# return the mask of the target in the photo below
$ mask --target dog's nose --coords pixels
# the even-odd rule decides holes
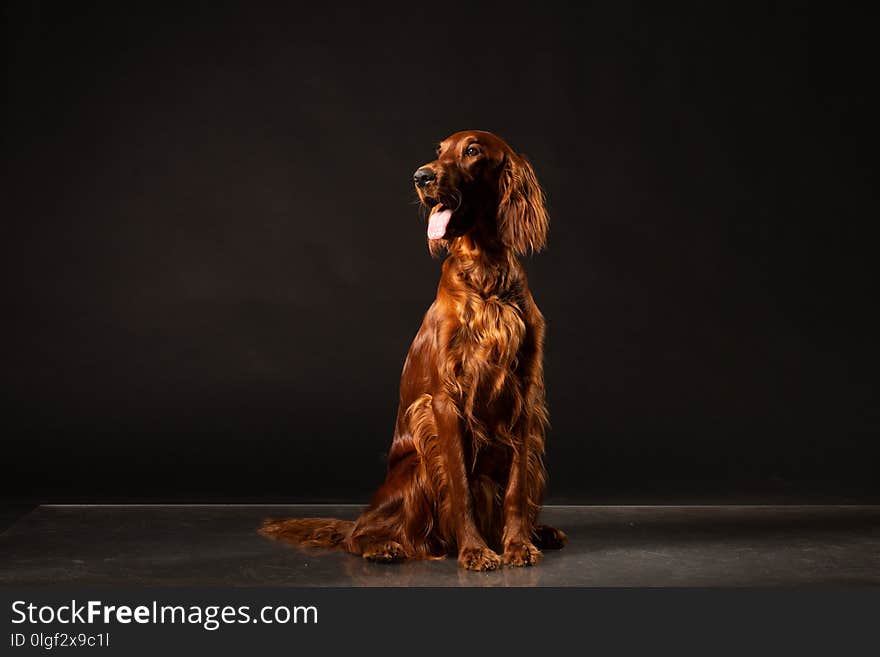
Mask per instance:
[[[417,170],[414,175],[413,178],[415,185],[419,187],[423,187],[434,181],[436,178],[436,174],[429,168],[425,167]]]

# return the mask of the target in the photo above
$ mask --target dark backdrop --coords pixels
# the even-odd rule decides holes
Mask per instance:
[[[535,297],[549,321],[546,373],[553,427],[549,436],[550,501],[863,500],[879,498],[875,252],[867,229],[877,220],[875,150],[867,147],[873,35],[865,16],[785,5],[759,11],[708,3],[684,5],[506,3],[373,5],[289,3],[285,9],[214,3],[159,11],[153,4],[16,2],[7,4],[6,192],[3,203],[5,249],[3,485],[8,494],[46,499],[365,500],[383,475],[404,355],[435,290],[440,264],[428,256],[410,182],[412,170],[432,157],[432,143],[455,130],[491,129],[530,156],[548,195],[553,223],[549,251],[526,263]]]

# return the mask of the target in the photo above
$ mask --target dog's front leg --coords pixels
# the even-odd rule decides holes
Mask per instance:
[[[527,566],[537,564],[542,555],[531,539],[534,528],[536,500],[529,499],[534,493],[535,484],[528,479],[537,475],[529,472],[530,464],[533,470],[537,463],[529,463],[530,459],[540,458],[538,454],[532,453],[535,447],[532,443],[532,439],[527,432],[523,437],[521,443],[513,453],[504,502],[504,529],[502,541],[503,547],[502,562],[507,566]]]
[[[461,567],[471,570],[495,570],[500,564],[500,557],[489,548],[477,527],[474,519],[472,499],[467,477],[463,447],[463,433],[460,419],[449,399],[443,394],[434,396],[432,402],[444,472],[436,473],[443,482],[439,510],[441,523],[455,539],[458,550],[458,562]]]

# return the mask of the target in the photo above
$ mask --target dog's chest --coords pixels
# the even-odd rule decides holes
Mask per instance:
[[[469,412],[479,415],[490,407],[495,407],[512,393],[518,394],[519,385],[516,373],[519,365],[519,355],[525,341],[527,329],[520,306],[515,300],[498,295],[482,295],[470,294],[460,310],[460,323],[453,338],[452,351],[455,355],[454,379],[461,398]]]
[[[516,302],[498,295],[483,296],[476,294],[470,294],[460,310],[460,324],[457,335],[461,348],[471,357],[481,357],[491,364],[502,366],[513,361],[522,345],[526,331],[526,327],[521,309]]]
[[[526,341],[527,327],[521,307],[516,301],[497,295],[471,294],[461,308],[458,328],[453,337],[450,349],[452,371],[448,370],[447,389],[458,405],[463,419],[475,444],[486,444],[496,438],[506,443],[505,437],[522,411],[522,381],[519,375],[521,351]]]

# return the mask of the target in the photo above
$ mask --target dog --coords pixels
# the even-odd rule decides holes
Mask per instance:
[[[434,256],[447,252],[437,293],[408,352],[400,382],[400,403],[387,464],[387,477],[357,521],[317,518],[265,520],[261,533],[302,546],[339,547],[370,560],[382,562],[439,558],[456,553],[460,567],[478,571],[536,565],[545,549],[559,549],[568,541],[563,531],[536,523],[545,487],[544,446],[548,418],[543,377],[544,319],[533,299],[519,256],[544,249],[550,222],[543,193],[530,162],[495,134],[483,131],[465,131],[452,134],[437,145],[436,159],[416,169],[413,182],[427,221],[428,248]]]

